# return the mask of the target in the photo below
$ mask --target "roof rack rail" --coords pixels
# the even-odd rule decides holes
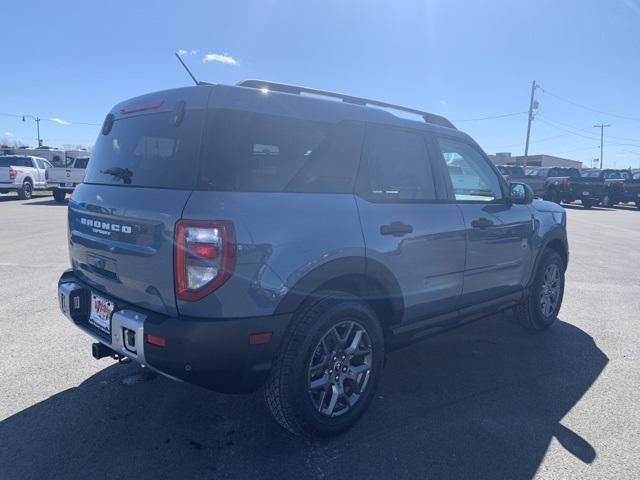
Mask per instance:
[[[255,79],[248,79],[237,83],[237,86],[260,89],[266,89],[280,92],[300,95],[304,93],[340,99],[344,102],[364,106],[368,105],[392,109],[421,116],[426,123],[433,124],[450,128],[456,128],[449,120],[441,116],[411,108],[384,102],[312,88],[292,85]]]

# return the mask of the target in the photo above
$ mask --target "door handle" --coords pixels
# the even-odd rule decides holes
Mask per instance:
[[[490,220],[484,217],[481,217],[481,218],[474,220],[470,223],[473,228],[485,229],[490,227],[494,225],[493,221]]]
[[[413,232],[413,226],[405,224],[401,222],[392,222],[391,224],[385,225],[380,226],[380,234],[385,235],[402,236]]]

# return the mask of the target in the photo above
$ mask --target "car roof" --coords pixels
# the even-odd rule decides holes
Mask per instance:
[[[129,111],[133,108],[160,111],[171,111],[179,100],[195,106],[249,111],[259,113],[287,116],[334,123],[341,121],[356,121],[436,132],[461,138],[476,143],[469,135],[454,128],[427,122],[423,119],[417,120],[397,115],[382,107],[357,104],[323,96],[292,93],[275,90],[265,91],[254,86],[211,84],[199,84],[199,85],[154,92],[129,99],[114,106],[110,112],[116,119],[132,115]],[[448,122],[444,117],[433,116]],[[419,112],[430,116],[427,112]]]

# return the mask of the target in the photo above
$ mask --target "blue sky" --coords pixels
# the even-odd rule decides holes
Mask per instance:
[[[4,0],[2,9],[3,63],[0,78],[0,139],[18,140],[35,145],[35,123],[11,115],[40,115],[42,135],[47,145],[92,144],[97,134],[99,124],[113,104],[141,93],[190,84],[188,78],[172,55],[180,49],[188,52],[183,56],[199,79],[230,84],[245,78],[260,78],[327,89],[411,106],[447,116],[461,129],[471,134],[489,154],[499,151],[523,152],[530,87],[534,78],[544,88],[536,93],[540,108],[533,126],[530,153],[554,154],[589,162],[599,156],[599,131],[592,126],[602,122],[611,124],[605,135],[605,165],[640,168],[640,27],[640,0],[535,0],[333,1],[130,1],[112,0],[108,2],[67,1],[43,2]],[[497,119],[469,120],[506,114],[515,114]]]

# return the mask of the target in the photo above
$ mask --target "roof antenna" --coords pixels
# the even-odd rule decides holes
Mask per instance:
[[[196,85],[200,85],[200,82],[198,82],[183,60],[182,59],[180,55],[176,52],[175,55],[179,61],[185,69],[192,79]]]

